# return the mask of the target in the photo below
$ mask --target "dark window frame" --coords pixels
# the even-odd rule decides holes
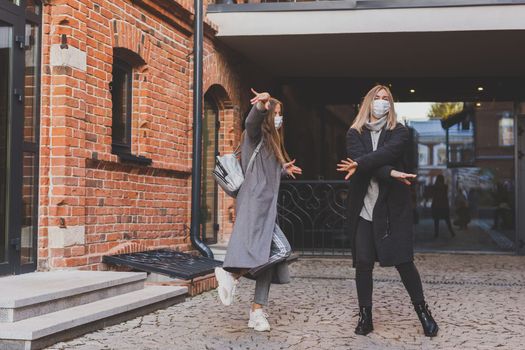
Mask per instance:
[[[132,139],[133,92],[133,76],[135,68],[145,64],[141,57],[127,49],[119,48],[114,48],[114,59],[112,69],[112,73],[113,77],[110,86],[112,105],[112,153],[117,155],[120,161],[134,163],[138,165],[147,166],[152,164],[152,159],[142,156],[133,155],[131,151]],[[120,140],[115,140],[114,128],[115,122],[115,107],[114,84],[116,69],[127,75],[126,79],[128,88],[125,92],[126,103],[125,128],[125,143]],[[118,101],[121,106],[124,101]]]
[[[132,66],[122,59],[114,57],[112,73],[113,77],[110,87],[111,85],[112,112],[112,130],[115,124],[116,101],[119,105],[123,105],[123,100],[115,101],[116,97],[115,96],[116,90],[114,84],[117,71],[123,72],[122,85],[123,92],[122,99],[126,98],[126,108],[124,120],[125,122],[125,132],[124,137],[125,141],[115,139],[115,134],[112,132],[112,153],[117,154],[123,154],[121,153],[131,154],[131,134],[132,130],[131,126],[132,120],[133,77],[133,70]],[[127,89],[125,90],[124,82],[127,82]]]

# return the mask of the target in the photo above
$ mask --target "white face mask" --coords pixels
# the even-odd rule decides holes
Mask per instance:
[[[386,100],[378,99],[373,101],[372,111],[373,115],[377,118],[382,118],[390,109],[390,102]]]
[[[282,126],[283,122],[283,116],[277,115],[275,115],[274,120],[275,124],[275,128],[278,129]]]

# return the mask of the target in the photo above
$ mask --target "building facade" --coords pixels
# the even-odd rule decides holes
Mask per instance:
[[[466,138],[421,145],[420,157],[426,157],[429,185],[439,171],[450,177],[451,196],[459,193],[457,183],[472,175],[475,167],[490,170],[483,185],[483,219],[469,224],[484,245],[458,245],[465,250],[491,249],[505,241],[509,252],[525,253],[525,223],[518,213],[525,207],[523,117],[525,113],[523,46],[516,44],[524,38],[525,1],[487,0],[461,1],[363,1],[251,2],[218,1],[208,5],[204,29],[204,55],[203,172],[200,220],[204,242],[226,244],[235,218],[234,201],[219,191],[210,174],[216,153],[232,151],[239,142],[243,118],[249,108],[250,87],[267,90],[285,102],[286,148],[304,170],[303,183],[285,183],[280,201],[281,219],[295,250],[329,248],[330,254],[347,254],[349,245],[344,228],[345,185],[339,179],[334,164],[344,156],[344,136],[355,115],[362,96],[377,81],[391,86],[399,106],[414,103],[463,103],[473,105],[476,114],[454,125],[473,125]],[[103,269],[102,256],[131,245],[192,250],[189,237],[192,160],[193,2],[185,0],[52,1],[0,0],[0,274],[67,268]],[[419,240],[429,240],[423,214]],[[504,229],[490,228],[492,217],[504,223]],[[424,190],[417,190],[414,203],[424,203]],[[439,249],[451,249],[451,242],[440,242]],[[468,153],[469,163],[454,163]]]
[[[2,88],[1,137],[1,199],[0,272],[4,274],[63,268],[100,269],[102,256],[125,245],[136,244],[145,247],[167,247],[185,251],[192,250],[189,237],[192,145],[193,3],[189,1],[13,1],[1,0],[0,4]],[[246,109],[241,78],[243,68],[254,73],[237,54],[215,39],[216,27],[206,20],[204,39],[204,87],[206,103],[205,124],[213,127],[214,145],[204,144],[208,157],[213,160],[216,152],[232,150],[239,138],[241,110]],[[231,226],[233,201],[212,192],[214,219],[221,228]],[[211,232],[212,240],[221,240],[215,232]]]
[[[208,6],[208,18],[218,25],[217,38],[274,74],[276,93],[284,102],[287,150],[303,169],[301,182],[284,181],[279,202],[281,225],[296,250],[304,254],[348,255],[350,249],[345,210],[349,193],[334,164],[345,157],[345,135],[357,112],[362,98],[374,84],[381,83],[390,87],[394,95],[399,121],[413,127],[412,151],[407,155],[419,175],[417,185],[413,187],[415,246],[419,251],[486,251],[519,254],[525,253],[525,222],[520,214],[525,206],[525,170],[523,160],[524,144],[525,70],[519,58],[525,53],[520,43],[525,36],[525,2],[501,0],[446,1],[442,0],[359,0],[355,1],[311,1],[301,2],[249,1],[245,4],[226,1]],[[443,175],[449,192],[449,210],[456,237],[448,233],[443,223],[441,233],[435,232],[431,213],[432,187],[438,175]],[[460,106],[452,119],[436,106]]]

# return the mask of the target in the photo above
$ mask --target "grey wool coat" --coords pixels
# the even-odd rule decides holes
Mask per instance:
[[[349,216],[353,263],[355,268],[355,239],[358,221],[371,177],[375,177],[379,184],[379,195],[373,210],[372,225],[377,258],[381,266],[394,266],[403,263],[413,261],[413,211],[409,187],[390,176],[390,170],[407,171],[406,162],[404,156],[408,149],[408,129],[399,122],[393,130],[383,129],[380,135],[377,150],[373,151],[371,136],[369,130],[364,128],[361,134],[354,129],[349,129],[347,136],[347,155],[358,163],[357,171],[350,180]]]
[[[231,271],[240,268],[245,268],[249,269],[263,265],[269,261],[272,238],[275,230],[280,230],[277,224],[277,201],[282,172],[282,166],[263,139],[263,144],[249,170],[247,166],[254,151],[263,136],[261,128],[262,123],[267,116],[268,112],[259,110],[254,105],[245,121],[246,132],[241,145],[241,161],[245,177],[244,181],[238,193],[236,201],[236,217],[223,266],[227,270]],[[289,283],[288,263],[285,261],[270,267],[275,269],[273,283]]]

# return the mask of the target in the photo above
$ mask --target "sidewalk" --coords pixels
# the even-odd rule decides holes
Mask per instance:
[[[426,296],[435,317],[441,328],[438,337],[431,339],[425,337],[405,291],[394,269],[377,268],[375,272],[374,309],[374,332],[365,337],[354,335],[353,330],[357,320],[354,274],[350,260],[332,259],[302,259],[292,265],[294,278],[292,284],[272,287],[269,312],[272,331],[268,333],[258,333],[246,327],[248,310],[254,286],[252,281],[243,281],[240,285],[236,302],[230,307],[223,307],[214,291],[190,299],[184,303],[85,336],[66,343],[57,344],[49,349],[240,349],[463,349],[525,349],[523,334],[525,328],[525,257],[498,255],[418,254],[416,261],[423,279]]]

